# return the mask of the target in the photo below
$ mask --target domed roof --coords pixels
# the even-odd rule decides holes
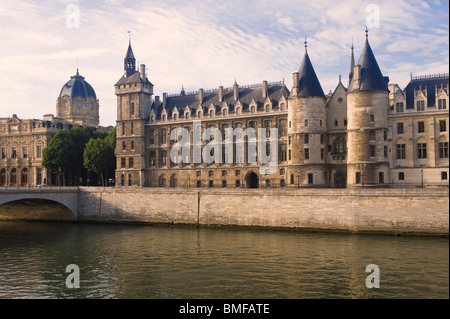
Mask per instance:
[[[79,97],[86,100],[88,98],[92,97],[96,99],[96,95],[94,90],[90,84],[84,80],[83,76],[79,75],[78,68],[75,76],[71,76],[71,78],[62,88],[60,93],[60,97],[67,95],[73,100]]]

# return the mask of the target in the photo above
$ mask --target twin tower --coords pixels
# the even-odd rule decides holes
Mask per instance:
[[[166,177],[171,185],[193,187],[195,178],[198,187],[209,181],[209,187],[248,187],[270,181],[270,187],[297,186],[335,187],[369,186],[385,186],[389,178],[389,161],[386,154],[388,146],[387,141],[389,97],[388,78],[383,76],[370,46],[366,29],[366,39],[359,61],[355,65],[352,46],[351,67],[347,89],[340,83],[345,121],[345,128],[338,132],[330,124],[331,111],[330,96],[325,95],[310,60],[305,41],[305,51],[299,71],[293,74],[293,85],[290,91],[283,85],[282,94],[274,95],[275,88],[263,83],[259,94],[258,88],[248,88],[237,93],[232,91],[220,91],[206,94],[200,99],[195,95],[189,96],[182,93],[171,102],[166,95],[161,103],[158,98],[152,99],[153,85],[148,81],[144,65],[137,70],[134,55],[130,44],[124,60],[124,74],[115,85],[117,98],[117,161],[116,182],[118,186],[166,186]],[[280,133],[279,142],[281,153],[277,180],[259,175],[256,180],[246,181],[247,176],[255,177],[255,170],[251,165],[211,166],[207,167],[172,165],[167,154],[170,146],[168,133],[173,127],[190,125],[198,116],[200,108],[209,116],[201,121],[219,128],[251,125],[277,127]],[[335,162],[333,154],[340,151],[340,162]],[[244,93],[252,95],[253,99],[246,102]],[[257,106],[257,112],[251,111],[253,104]],[[338,173],[342,179],[337,186]],[[177,101],[177,106],[167,109]],[[271,104],[270,108],[265,108],[265,104]],[[206,176],[210,180],[201,180]],[[336,146],[337,141],[343,141]]]

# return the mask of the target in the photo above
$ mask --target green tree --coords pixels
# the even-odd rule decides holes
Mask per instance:
[[[73,160],[72,167],[75,171],[75,183],[78,183],[79,179],[82,175],[82,172],[84,168],[83,163],[84,157],[83,159],[84,151],[85,147],[88,141],[94,136],[94,132],[92,128],[86,126],[82,128],[79,126],[73,126],[70,131],[70,137],[74,144],[74,155]]]
[[[51,140],[48,146],[43,149],[42,160],[42,165],[51,172],[58,173],[59,177],[63,176],[63,185],[66,183],[64,178],[65,174],[73,165],[73,159],[75,155],[74,147],[74,143],[70,136],[69,132],[63,130],[59,130]]]
[[[85,148],[84,153],[84,159],[83,163],[85,167],[90,171],[94,172],[100,176],[101,182],[104,187],[105,177],[111,169],[111,167],[115,167],[115,156],[114,154],[115,138],[113,143],[113,134],[115,137],[115,131],[113,131],[105,138],[95,138],[90,139]]]

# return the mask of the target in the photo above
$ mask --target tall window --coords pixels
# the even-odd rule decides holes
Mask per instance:
[[[309,159],[309,150],[310,149],[306,148],[304,150],[304,155],[306,160]]]
[[[131,122],[131,126],[130,133],[133,134],[134,134],[134,124],[135,123]]]
[[[448,158],[448,142],[442,142],[440,143],[439,144],[439,158]]]
[[[42,146],[37,146],[37,157],[42,157]]]
[[[252,114],[255,113],[255,106],[252,106],[251,108],[251,112]]]
[[[397,123],[397,134],[403,134],[403,123]]]
[[[370,145],[369,148],[370,153],[370,157],[374,157],[376,156],[376,152],[375,145]]]
[[[312,173],[308,173],[308,184],[311,184],[309,185],[313,184],[313,174]]]
[[[396,147],[396,155],[397,159],[405,159],[406,157],[406,151],[405,144],[397,144]]]
[[[42,184],[42,168],[38,167],[37,170],[36,180],[36,184],[38,185]]]
[[[427,157],[426,147],[426,143],[418,143],[418,159],[426,159]]]
[[[417,111],[423,111],[425,110],[424,106],[424,102],[422,99],[421,101],[417,101],[416,103],[416,107]]]
[[[281,160],[282,162],[286,161],[287,147],[286,145],[281,145]]]
[[[161,166],[166,166],[167,164],[167,151],[163,150],[161,152],[161,157],[160,162]]]
[[[6,158],[7,156],[6,148],[2,148],[1,155],[2,159]]]
[[[135,110],[134,103],[131,103],[131,109],[130,114],[133,115],[135,114]]]
[[[238,107],[236,110],[236,115],[240,115],[241,113],[241,109]]]
[[[27,158],[28,156],[28,148],[27,147],[23,147],[23,158]]]
[[[439,99],[438,102],[438,108],[439,110],[446,109],[447,109],[446,104],[446,99]]]
[[[134,159],[133,158],[129,158],[129,168],[133,168],[134,166]]]
[[[126,158],[121,158],[121,168],[125,168],[126,166]]]
[[[440,132],[444,132],[448,131],[446,129],[446,120],[440,120],[439,123]]]
[[[360,184],[361,182],[361,174],[360,172],[356,172],[355,176],[355,180],[356,184]]]
[[[369,135],[369,139],[371,140],[375,140],[376,139],[375,136],[375,130],[370,130]]]
[[[400,102],[396,103],[396,112],[398,112],[399,113],[404,111],[404,107],[403,102]]]
[[[161,132],[161,144],[166,144],[167,133],[165,132],[167,132],[166,129],[162,129]]]
[[[425,125],[423,121],[419,122],[418,123],[418,133],[424,133],[425,131]]]
[[[304,142],[305,144],[309,144],[309,134],[305,134],[304,137]]]
[[[344,154],[346,150],[346,146],[345,141],[342,137],[340,137],[336,139],[334,143],[333,148],[334,153],[340,154]]]

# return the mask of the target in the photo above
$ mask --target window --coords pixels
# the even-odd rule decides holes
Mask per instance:
[[[305,127],[309,126],[308,125],[308,121],[309,120],[305,119]]]
[[[422,99],[421,101],[417,101],[416,105],[417,107],[417,111],[424,111],[424,102]]]
[[[344,119],[344,126],[347,126],[347,119]]]
[[[376,150],[375,145],[370,145],[369,148],[370,153],[370,157],[375,157],[376,155]]]
[[[322,126],[322,120],[319,120],[319,126]]]
[[[323,134],[321,134],[320,137],[320,144],[324,144],[325,135]]]
[[[122,150],[125,151],[126,151],[126,141],[123,141],[122,144]]]
[[[441,172],[441,180],[447,180],[448,179],[448,175],[446,171],[442,171],[444,172]]]
[[[280,127],[285,127],[286,125],[286,120],[280,120]]]
[[[42,146],[37,146],[37,157],[42,157]]]
[[[344,154],[346,149],[346,143],[343,137],[338,137],[335,141],[333,145],[333,149],[334,153],[340,154]]]
[[[27,147],[23,147],[23,158],[27,158],[28,156],[28,148]]]
[[[2,148],[2,154],[1,152],[2,156],[2,159],[6,158],[7,156],[6,148]]]
[[[398,160],[401,159],[405,159],[406,157],[406,153],[405,144],[397,144],[396,147],[396,157]]]
[[[308,184],[311,184],[309,185],[313,184],[313,174],[312,173],[308,173]]]
[[[214,183],[211,179],[209,182],[209,188],[213,188],[214,184]]]
[[[196,174],[197,177],[200,177],[201,175],[201,171],[197,171]]]
[[[121,168],[125,168],[126,166],[126,158],[121,158]]]
[[[440,143],[439,144],[439,158],[448,158],[448,142],[442,142]]]
[[[281,103],[280,109],[281,111],[285,111],[285,104],[283,103]]]
[[[235,176],[240,176],[240,170],[236,170],[235,172]]]
[[[251,112],[252,114],[255,113],[255,106],[252,106],[251,108]]]
[[[125,123],[122,123],[122,135],[125,135]]]
[[[266,108],[266,112],[270,112],[270,105],[268,104],[264,107]]]
[[[132,184],[131,174],[128,174],[128,186],[131,186]]]
[[[356,172],[355,178],[356,184],[360,184],[361,182],[361,174],[360,172]]]
[[[214,115],[214,111],[212,110],[210,110],[209,115],[209,116],[211,119]]]
[[[135,123],[131,122],[131,126],[130,133],[133,134],[134,134],[134,124]]]
[[[133,141],[131,141],[131,150],[134,150],[135,148],[135,142]]]
[[[403,134],[403,123],[397,123],[397,134]]]
[[[131,103],[131,109],[130,114],[133,115],[135,114],[135,110],[134,103]]]
[[[426,143],[418,143],[418,159],[426,159],[427,157],[426,147]]]
[[[305,148],[304,151],[305,160],[308,160],[309,158],[309,149],[307,148]]]
[[[405,177],[404,172],[399,172],[398,177],[399,180],[404,181]]]
[[[293,185],[294,183],[294,176],[292,173],[290,176],[290,184]]]
[[[121,186],[125,186],[125,175],[123,174],[121,174]]]
[[[208,172],[209,177],[212,177],[214,172],[211,170]]]
[[[369,133],[369,139],[373,141],[374,140],[376,139],[375,130],[370,130]]]
[[[178,115],[176,112],[173,116],[173,120],[177,120],[178,119]]]
[[[225,116],[227,115],[227,109],[224,108],[222,112],[224,117]]]
[[[167,136],[166,129],[162,129],[161,132],[161,144],[166,144],[166,140]]]
[[[228,181],[224,180],[222,182],[222,187],[225,188],[227,187],[227,182]]]
[[[160,165],[162,166],[166,166],[167,164],[167,151],[164,150],[162,151],[161,152]]]
[[[309,144],[309,134],[305,134],[304,137],[304,144]]]
[[[441,110],[446,109],[446,99],[439,99],[438,102],[438,109]]]
[[[422,122],[418,122],[418,133],[424,133],[425,131],[425,126],[424,122],[420,121]]]
[[[134,159],[133,158],[129,158],[129,168],[133,168],[134,166]]]
[[[240,180],[236,180],[235,183],[235,187],[238,188],[240,187]]]
[[[440,132],[446,132],[446,120],[440,120],[439,123]]]
[[[396,112],[400,113],[404,111],[404,107],[403,102],[399,102],[397,103],[396,104]]]
[[[236,115],[240,115],[241,113],[241,109],[238,107],[236,110]]]
[[[14,146],[12,149],[12,150],[11,158],[16,158],[17,156],[17,150]]]
[[[338,120],[335,120],[335,127],[339,126],[338,125]]]
[[[288,152],[289,156],[289,160],[291,160],[291,150],[289,148],[289,154]]]
[[[384,158],[388,158],[388,147],[386,146],[384,146]]]
[[[374,114],[370,114],[370,122],[374,122]]]
[[[324,148],[321,148],[321,160],[324,160]]]
[[[280,181],[280,187],[285,187],[285,181],[286,180],[282,179]]]
[[[389,131],[385,130],[383,132],[383,140],[386,141],[387,141],[388,137],[387,139],[388,132]]]
[[[281,145],[281,160],[282,162],[286,161],[286,156],[287,146],[285,145]]]

